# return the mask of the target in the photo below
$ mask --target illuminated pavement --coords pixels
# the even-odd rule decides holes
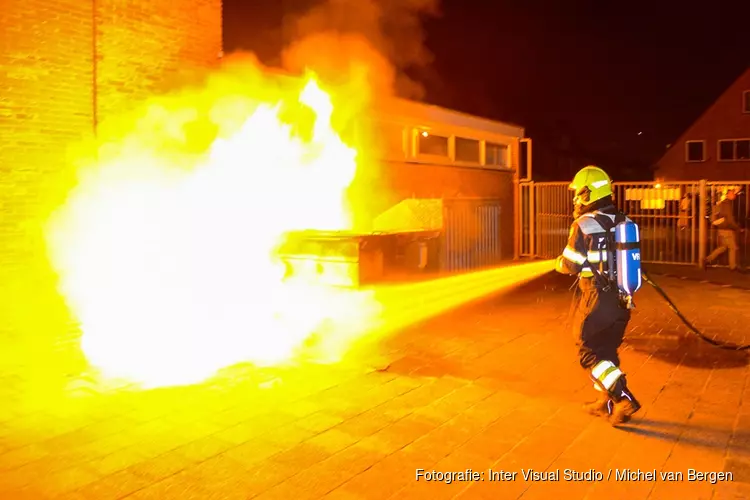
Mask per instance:
[[[265,499],[508,498],[746,498],[750,496],[750,394],[748,356],[713,349],[691,338],[651,290],[642,291],[622,360],[634,391],[644,405],[636,425],[619,431],[579,410],[592,391],[577,363],[570,335],[563,330],[570,299],[565,278],[527,285],[522,293],[506,296],[401,333],[385,346],[393,363],[385,373],[358,368],[311,366],[263,371],[237,368],[200,387],[138,393],[73,377],[79,362],[74,344],[59,340],[30,363],[12,341],[3,349],[0,383],[0,491],[1,499]],[[748,336],[750,292],[661,277],[659,282],[706,333],[738,342]],[[415,482],[416,468],[441,471],[498,470],[517,472],[516,481],[438,483]],[[524,482],[520,469],[602,471],[604,481]],[[686,475],[683,481],[624,481],[605,480],[609,469],[679,472]],[[687,482],[689,468],[708,472],[733,471],[733,483]]]

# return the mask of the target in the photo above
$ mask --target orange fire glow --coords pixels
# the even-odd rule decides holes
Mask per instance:
[[[276,251],[288,232],[300,230],[353,230],[358,207],[352,205],[351,187],[360,167],[372,163],[342,138],[341,128],[361,113],[351,107],[364,106],[366,88],[353,100],[340,99],[346,108],[336,116],[333,101],[313,75],[295,85],[283,85],[258,68],[241,80],[216,78],[204,88],[152,101],[141,113],[112,122],[102,135],[95,162],[79,169],[78,183],[49,221],[46,232],[50,260],[59,275],[59,287],[82,330],[81,347],[90,363],[106,375],[149,387],[191,384],[203,381],[224,367],[245,361],[261,366],[288,362],[305,351],[314,351],[316,358],[338,362],[357,341],[385,335],[508,286],[528,280],[552,269],[552,263],[536,263],[416,284],[356,290],[336,288],[287,276]]]
[[[299,229],[350,230],[353,218],[345,194],[355,175],[358,162],[357,151],[344,143],[332,126],[333,102],[312,75],[303,87],[285,91],[260,77],[243,95],[233,95],[230,88],[219,92],[185,96],[151,104],[134,128],[116,130],[111,141],[100,148],[97,165],[80,170],[79,183],[50,221],[47,232],[50,258],[60,277],[60,288],[82,327],[82,348],[90,362],[108,374],[154,386],[189,383],[202,380],[219,368],[242,360],[266,365],[288,360],[317,326],[333,317],[343,325],[350,311],[357,311],[358,317],[378,309],[373,301],[352,305],[352,297],[308,283],[282,282],[284,270],[273,254],[286,232]],[[195,99],[212,100],[208,108],[211,123],[219,131],[206,153],[196,156],[177,156],[171,142],[186,143],[186,130],[200,112],[192,103]]]

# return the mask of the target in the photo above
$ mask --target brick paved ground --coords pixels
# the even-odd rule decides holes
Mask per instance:
[[[736,270],[732,271],[725,267],[710,267],[704,270],[692,265],[647,264],[645,267],[650,273],[656,276],[663,275],[694,281],[705,282],[720,285],[728,285],[739,288],[746,289],[750,289],[750,270],[746,269]]]
[[[82,364],[73,344],[50,343],[49,335],[31,343],[6,343],[0,380],[0,499],[255,499],[524,498],[707,498],[750,498],[750,387],[747,355],[713,349],[691,337],[650,289],[642,291],[623,355],[623,365],[644,407],[636,424],[619,430],[580,411],[580,402],[590,396],[591,386],[577,366],[570,335],[563,330],[570,299],[567,278],[550,277],[523,289],[403,332],[385,345],[393,364],[386,372],[369,371],[359,366],[309,366],[264,371],[238,367],[199,387],[137,392],[77,376]],[[750,292],[661,277],[660,283],[708,335],[747,342]],[[721,483],[677,481],[616,481],[610,469],[687,473],[689,468],[709,472],[732,471],[735,480]],[[415,482],[417,468],[442,471],[485,471],[484,482]],[[525,482],[521,470],[561,471],[560,481]],[[565,481],[563,470],[602,472],[602,481]],[[515,481],[488,481],[487,470],[516,472]]]

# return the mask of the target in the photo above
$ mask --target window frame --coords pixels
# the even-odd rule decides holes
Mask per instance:
[[[742,162],[746,161],[750,161],[750,157],[746,158],[737,158],[737,154],[738,142],[742,142],[746,141],[750,142],[750,138],[740,138],[738,139],[734,139],[735,143],[734,149],[735,159],[734,161],[738,161]]]
[[[705,140],[685,140],[685,163],[703,163],[707,161],[707,149]],[[691,143],[700,143],[702,146],[702,158],[699,160],[690,160],[689,147]]]
[[[483,155],[482,161],[482,165],[489,169],[498,170],[511,170],[513,169],[509,166],[511,162],[511,146],[510,144],[494,141],[483,141],[482,149]],[[505,164],[503,165],[498,164],[494,163],[488,164],[486,154],[488,146],[494,146],[503,148],[505,152]]]
[[[427,161],[439,164],[449,164],[453,163],[454,149],[453,145],[452,134],[447,134],[438,129],[434,130],[428,127],[413,127],[412,132],[411,156],[414,160],[421,161]],[[420,137],[424,133],[440,137],[447,138],[447,151],[446,156],[425,153],[421,152],[419,145],[420,141]]]
[[[717,161],[726,163],[731,162],[746,162],[750,161],[750,158],[741,159],[737,157],[737,143],[743,141],[750,141],[750,138],[734,138],[732,139],[721,139],[717,140]],[[725,142],[729,142],[733,144],[733,150],[731,159],[722,159],[720,154],[721,148],[721,144]]]
[[[453,134],[449,139],[449,150],[452,151],[452,155],[451,159],[453,163],[458,166],[479,167],[484,166],[484,141],[473,137],[468,137],[464,135],[457,135]],[[456,146],[459,139],[470,141],[475,141],[478,145],[478,157],[476,161],[471,161],[461,160],[457,158],[457,151]]]

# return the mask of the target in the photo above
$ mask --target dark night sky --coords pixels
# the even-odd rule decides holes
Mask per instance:
[[[632,164],[651,164],[750,64],[750,2],[653,0],[649,1],[478,0],[442,0],[440,17],[425,20],[426,44],[435,58],[430,70],[417,75],[426,87],[426,100],[432,103],[491,118],[522,124],[531,136],[552,131],[569,133],[589,154],[619,157]],[[225,25],[224,30],[225,50],[250,49],[268,63],[279,50],[281,19],[311,0],[224,0]]]

